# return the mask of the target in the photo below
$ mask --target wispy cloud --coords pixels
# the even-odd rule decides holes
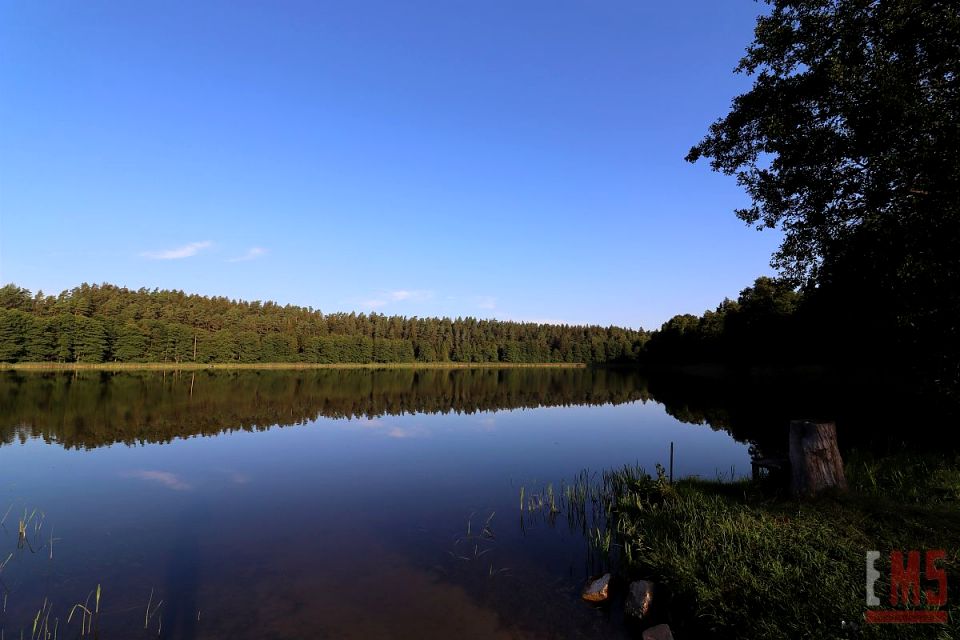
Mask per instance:
[[[253,247],[248,249],[246,253],[240,256],[228,260],[228,262],[241,262],[254,260],[267,254],[267,249],[260,247]]]
[[[413,290],[404,289],[380,293],[372,298],[361,301],[360,304],[364,307],[373,309],[382,307],[397,302],[419,302],[428,300],[433,297],[433,292],[428,290]]]
[[[496,309],[496,305],[497,301],[495,297],[491,296],[478,296],[475,301],[476,305],[479,309],[490,310]]]
[[[433,297],[433,292],[426,290],[397,290],[388,293],[387,296],[390,302],[409,301],[422,301],[427,300]]]
[[[156,251],[142,252],[141,256],[149,259],[160,260],[166,260],[181,259],[191,257],[203,250],[212,246],[212,242],[208,241],[199,241],[190,243],[176,248]]]
[[[169,472],[152,470],[135,470],[121,474],[127,477],[136,478],[157,483],[167,488],[178,491],[183,491],[190,490],[192,487],[177,475]]]

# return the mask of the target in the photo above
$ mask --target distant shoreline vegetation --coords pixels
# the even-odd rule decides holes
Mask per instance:
[[[12,363],[0,362],[0,370],[35,371],[151,371],[261,370],[301,370],[334,369],[461,369],[488,368],[498,369],[515,368],[585,368],[588,364],[563,362],[541,363],[473,362],[468,363],[452,362],[409,362],[331,363],[279,362],[238,363],[212,362],[208,363],[188,362],[105,362],[98,363],[56,362],[22,362]]]
[[[91,365],[123,363],[184,368],[187,364],[210,365],[364,365],[441,363],[486,364],[628,364],[637,361],[649,336],[647,331],[616,327],[558,325],[466,318],[421,318],[358,313],[325,313],[311,308],[188,294],[182,291],[129,289],[109,284],[80,286],[53,296],[32,292],[12,284],[0,288],[0,362]]]

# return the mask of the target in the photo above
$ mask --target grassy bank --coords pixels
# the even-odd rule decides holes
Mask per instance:
[[[606,515],[592,536],[611,567],[624,579],[650,578],[663,586],[664,614],[679,638],[954,638],[960,623],[960,559],[960,458],[902,458],[883,460],[855,456],[847,463],[851,492],[800,503],[778,489],[753,481],[725,482],[690,479],[673,484],[631,468],[605,474],[598,497]],[[951,590],[947,606],[949,625],[865,625],[865,552],[879,550],[877,593],[884,608],[889,608],[890,550],[945,549],[948,556],[944,565]],[[921,581],[921,589],[936,588],[936,582]]]
[[[584,363],[459,363],[455,362],[433,363],[341,363],[326,364],[288,362],[256,363],[195,363],[179,362],[122,363],[118,362],[96,363],[67,363],[35,362],[33,363],[0,363],[0,370],[47,371],[133,371],[153,370],[176,371],[217,370],[304,370],[327,369],[461,369],[486,368],[586,368]]]

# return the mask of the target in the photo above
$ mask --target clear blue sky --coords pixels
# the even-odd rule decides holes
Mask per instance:
[[[731,212],[747,200],[733,180],[682,158],[750,80],[731,72],[750,39],[759,5],[750,0],[669,2],[532,0],[288,2],[0,2],[0,280],[51,293],[89,281],[303,304],[322,309],[609,324],[654,328],[675,313],[704,311],[767,272],[779,235],[746,227]]]

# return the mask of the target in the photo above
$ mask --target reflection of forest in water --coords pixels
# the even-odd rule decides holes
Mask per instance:
[[[165,442],[175,438],[302,424],[321,418],[357,418],[416,413],[468,413],[548,406],[616,404],[649,399],[644,380],[635,374],[599,369],[388,369],[380,370],[328,369],[311,371],[155,372],[0,373],[0,438],[6,443],[36,435],[70,448],[95,447],[115,443]]]
[[[868,443],[888,447],[917,434],[897,431],[894,395],[871,384],[855,388],[798,381],[657,376],[647,377],[635,371],[618,369],[356,369],[301,371],[94,372],[54,373],[0,373],[0,445],[36,436],[69,448],[91,448],[117,443],[151,443],[198,435],[302,424],[321,418],[357,418],[416,413],[468,413],[554,406],[618,404],[652,400],[665,404],[666,412],[681,421],[726,430],[739,440],[754,442],[769,452],[785,444],[788,421],[799,417],[837,420],[841,439],[852,447]]]

